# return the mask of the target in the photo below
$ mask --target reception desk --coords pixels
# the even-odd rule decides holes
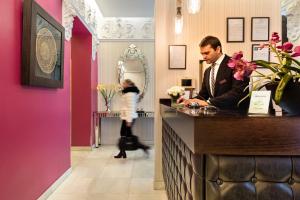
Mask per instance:
[[[178,109],[171,108],[166,101],[161,100],[160,109],[163,122],[162,123],[163,175],[169,200],[292,200],[300,199],[300,117],[284,116],[249,116],[245,113],[234,111],[220,111],[212,112],[188,108]]]

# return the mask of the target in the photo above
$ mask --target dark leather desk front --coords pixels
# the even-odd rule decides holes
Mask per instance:
[[[170,107],[161,102],[161,113],[163,120],[163,172],[167,193],[170,200],[184,199],[194,200],[291,200],[300,199],[300,156],[300,117],[250,116],[244,113],[229,111],[219,111],[215,113],[206,113],[186,108],[179,110]]]

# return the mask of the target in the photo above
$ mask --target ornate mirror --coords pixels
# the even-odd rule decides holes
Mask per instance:
[[[140,96],[142,99],[145,94],[147,88],[148,82],[147,61],[143,53],[133,44],[131,44],[124,52],[121,56],[118,62],[119,83],[121,83],[126,79],[131,79],[136,85],[140,91]]]

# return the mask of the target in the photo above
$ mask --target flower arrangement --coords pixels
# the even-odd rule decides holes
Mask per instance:
[[[97,87],[97,89],[101,94],[105,101],[106,111],[110,111],[110,104],[112,99],[119,90],[120,92],[120,86],[117,84],[98,84]]]
[[[273,62],[261,60],[247,61],[243,59],[243,52],[238,52],[234,54],[228,64],[228,66],[234,70],[234,77],[238,80],[242,80],[246,77],[249,77],[254,70],[259,78],[259,79],[253,83],[252,90],[259,90],[265,86],[271,83],[276,85],[276,88],[274,98],[276,104],[279,104],[282,98],[283,93],[288,83],[293,82],[298,82],[300,77],[300,62],[294,58],[300,56],[300,45],[293,48],[294,44],[287,42],[282,45],[277,44],[281,41],[278,33],[274,32],[269,42],[261,45],[260,48],[269,48],[270,52],[277,58],[278,62]],[[257,70],[257,65],[270,70],[269,72],[263,73]],[[247,97],[252,93],[250,92]]]
[[[185,89],[183,87],[179,86],[173,86],[167,90],[168,95],[172,97],[170,98],[175,98],[175,99],[180,97],[180,96],[184,95],[185,91]]]

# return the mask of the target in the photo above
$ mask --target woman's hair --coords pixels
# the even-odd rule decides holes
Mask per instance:
[[[130,87],[135,86],[135,84],[132,80],[128,79],[125,79],[124,82],[125,83],[129,86],[132,86]]]

